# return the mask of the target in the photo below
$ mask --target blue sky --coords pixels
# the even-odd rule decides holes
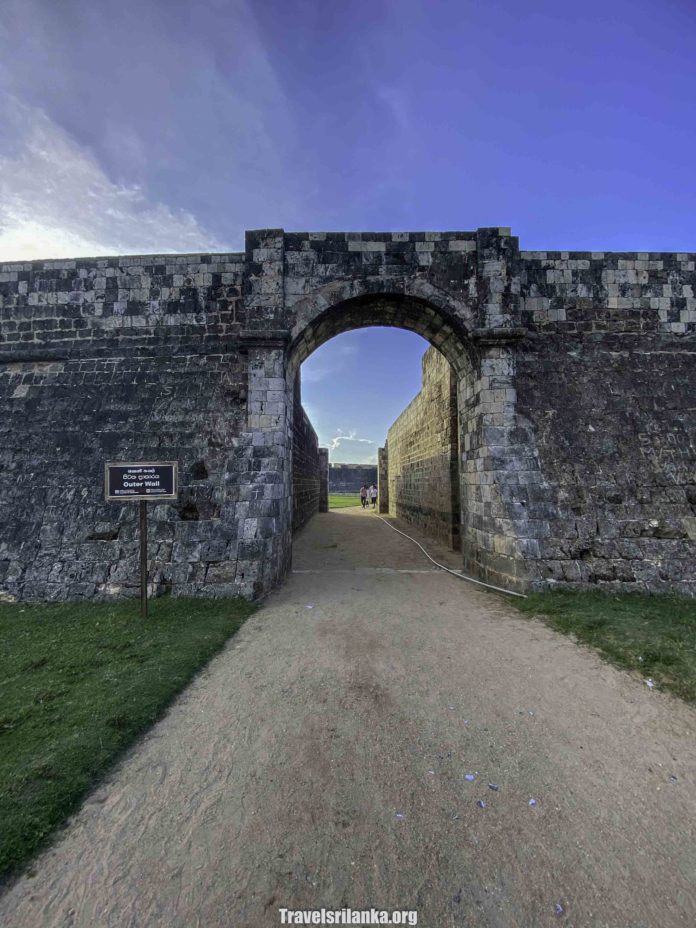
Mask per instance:
[[[302,402],[317,432],[321,444],[329,448],[331,461],[335,463],[376,463],[378,447],[383,446],[389,426],[419,391],[421,383],[421,359],[429,344],[415,333],[393,328],[370,327],[352,331],[336,337],[317,349],[304,363],[302,369]]]
[[[694,250],[696,134],[696,2],[692,0],[586,0],[582,4],[525,0],[119,0],[5,0],[0,5],[0,259],[138,252],[242,249],[244,228],[419,230],[511,226],[525,249]],[[358,337],[342,336],[307,363],[305,395],[326,443],[355,428],[327,411],[355,395],[390,353],[402,361],[397,409],[417,390],[419,371],[412,363],[416,336],[375,331],[358,354],[339,354]],[[332,365],[332,350],[346,377],[341,389],[325,379],[319,392],[311,386],[311,366]],[[369,381],[379,402],[391,402],[379,380]],[[381,442],[374,432],[355,435]]]

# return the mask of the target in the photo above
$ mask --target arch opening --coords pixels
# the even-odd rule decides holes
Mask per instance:
[[[307,456],[302,443],[306,434],[308,420],[301,403],[300,366],[320,347],[339,335],[376,326],[401,329],[421,336],[429,345],[422,358],[421,390],[409,404],[407,398],[393,425],[391,460],[386,433],[379,449],[378,499],[381,512],[404,520],[455,551],[462,550],[463,526],[467,523],[461,507],[466,503],[462,479],[462,436],[472,428],[474,381],[476,351],[463,324],[423,299],[405,295],[379,294],[352,298],[327,308],[296,328],[288,357],[287,382],[292,426],[290,486],[293,498],[292,513],[294,530],[299,529],[305,522],[298,502],[308,494]],[[429,416],[414,433],[402,419]],[[422,404],[430,404],[428,414],[419,409]]]
[[[355,329],[377,326],[399,328],[414,332],[423,338],[442,353],[459,375],[470,369],[473,356],[473,348],[467,329],[461,319],[453,313],[444,311],[427,300],[404,294],[383,293],[356,296],[336,303],[295,326],[289,352],[289,373],[292,377],[301,364],[318,348],[332,338]]]

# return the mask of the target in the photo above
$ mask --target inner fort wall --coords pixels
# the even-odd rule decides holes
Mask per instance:
[[[403,519],[454,549],[460,548],[459,476],[458,472],[457,381],[449,363],[435,348],[429,348],[422,358],[422,389],[390,427],[387,438],[387,494],[390,515]]]
[[[293,410],[292,471],[293,478],[292,493],[293,516],[292,521],[292,531],[296,532],[304,526],[314,514],[320,511],[321,484],[322,480],[321,469],[325,462],[320,456],[317,435],[301,403],[300,390],[300,378],[299,373],[295,380]]]

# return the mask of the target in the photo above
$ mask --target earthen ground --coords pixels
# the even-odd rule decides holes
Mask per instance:
[[[278,908],[416,908],[421,926],[594,926],[662,928],[696,925],[696,711],[627,675],[542,624],[519,616],[506,599],[477,589],[433,567],[415,546],[389,529],[373,512],[349,509],[316,516],[296,540],[293,574],[84,805],[58,843],[0,898],[0,923],[13,928],[177,928],[280,925]]]

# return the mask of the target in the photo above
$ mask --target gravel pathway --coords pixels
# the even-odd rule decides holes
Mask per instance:
[[[556,925],[661,928],[696,925],[696,711],[619,671],[540,623],[520,617],[503,597],[483,592],[436,569],[409,543],[367,511],[347,509],[315,517],[296,541],[293,576],[259,611],[84,805],[61,838],[0,900],[0,924],[9,928],[212,928],[280,926],[279,908],[417,908],[419,926],[529,927]],[[453,557],[430,543],[433,552],[455,564]]]

